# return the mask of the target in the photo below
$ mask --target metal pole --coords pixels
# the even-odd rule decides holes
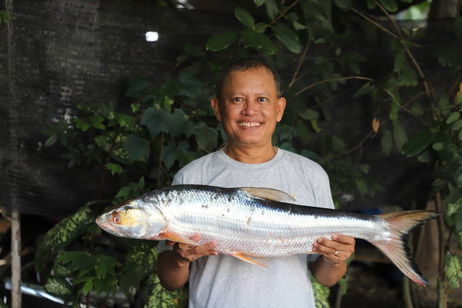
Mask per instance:
[[[8,73],[9,95],[9,105],[10,135],[10,148],[13,153],[13,161],[10,191],[11,213],[12,222],[11,229],[11,256],[12,288],[11,299],[12,297],[11,307],[18,308],[22,307],[21,288],[21,259],[20,255],[21,251],[20,212],[20,206],[17,200],[17,183],[16,174],[19,164],[19,147],[17,131],[18,115],[16,106],[14,81],[16,60],[15,57],[15,45],[13,39],[14,28],[13,25],[13,18],[10,18],[7,23],[8,43]],[[13,0],[5,0],[5,5],[7,13],[13,17]]]

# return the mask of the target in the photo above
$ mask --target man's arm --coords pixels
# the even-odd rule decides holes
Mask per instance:
[[[159,254],[157,265],[158,276],[161,284],[166,289],[171,291],[183,287],[189,278],[189,264],[201,257],[211,255],[215,255],[219,254],[215,250],[216,245],[212,242],[206,244],[202,246],[195,246],[186,244],[169,242],[168,245],[173,246],[173,250]],[[190,238],[195,241],[197,241],[201,238],[194,236]]]
[[[329,287],[337,283],[344,275],[347,269],[346,261],[353,254],[355,246],[355,238],[343,235],[334,235],[331,241],[325,238],[320,238],[313,246],[313,251],[322,254],[316,261],[310,264],[310,270],[320,284]]]

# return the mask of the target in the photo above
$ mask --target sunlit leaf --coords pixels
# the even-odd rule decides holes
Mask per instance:
[[[234,13],[235,17],[244,25],[248,28],[251,29],[253,29],[255,25],[255,22],[253,17],[244,9],[238,6],[238,7],[235,8]]]
[[[300,53],[302,49],[297,33],[286,25],[281,23],[277,23],[273,25],[272,24],[271,28],[277,39],[281,41],[288,49],[294,53]]]

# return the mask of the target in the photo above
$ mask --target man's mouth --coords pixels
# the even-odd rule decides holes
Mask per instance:
[[[244,127],[257,127],[261,126],[262,123],[260,122],[238,122],[239,126]]]

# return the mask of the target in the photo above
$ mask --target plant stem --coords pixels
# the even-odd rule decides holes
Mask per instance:
[[[295,0],[292,4],[287,7],[284,11],[282,11],[280,15],[279,15],[267,25],[268,27],[278,22],[291,8],[297,4],[300,0]]]
[[[358,144],[351,148],[345,151],[332,156],[324,160],[322,160],[322,164],[323,163],[330,161],[335,158],[346,155],[352,152],[353,152],[359,148],[361,148],[365,141],[371,137],[375,133],[372,129],[366,136],[362,138]]]
[[[300,57],[297,67],[291,80],[288,87],[291,88],[297,80],[297,77],[301,68],[302,65],[305,60],[307,52],[309,48],[310,42],[309,38]]]
[[[434,92],[430,84],[426,78],[420,65],[415,58],[413,54],[408,47],[404,46],[403,47],[405,52],[408,56],[413,64],[423,82],[424,87],[428,98],[430,99],[434,96]],[[399,26],[394,19],[383,6],[377,1],[375,1],[376,4],[392,24],[397,32],[398,32],[398,39],[403,40],[405,39]]]
[[[442,215],[437,221],[438,225],[439,241],[439,268],[438,291],[438,308],[447,308],[447,294],[446,289],[445,274],[444,270],[445,266],[445,250],[446,248],[444,244],[444,219]],[[441,195],[438,191],[435,196],[435,207],[437,212],[443,213],[443,205],[441,199]]]
[[[399,39],[399,36],[380,24],[364,14],[353,8],[350,8],[353,12],[357,14],[377,27],[383,31],[387,33],[395,38]]]
[[[314,87],[324,83],[335,81],[339,81],[353,79],[365,80],[373,82],[374,80],[368,77],[358,76],[345,76],[347,77],[342,77],[334,78],[318,81],[307,86],[300,90],[295,93],[295,95],[298,95]]]

